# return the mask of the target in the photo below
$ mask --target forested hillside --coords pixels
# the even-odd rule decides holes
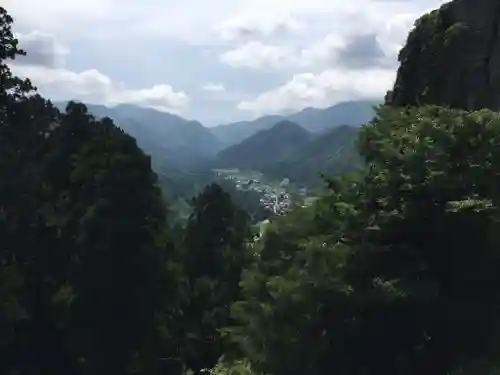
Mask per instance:
[[[109,117],[121,128],[136,139],[140,147],[152,156],[154,171],[169,173],[175,168],[189,168],[215,155],[222,148],[222,144],[210,131],[197,121],[190,121],[175,115],[147,108],[143,108],[131,105],[118,105],[114,107],[92,104],[86,104],[89,112],[97,118]],[[56,103],[57,108],[64,109],[67,103]]]
[[[285,120],[278,123],[268,130],[261,131],[238,144],[223,150],[216,155],[213,166],[217,168],[239,168],[260,170],[265,166],[281,161],[294,154],[296,150],[301,148],[307,144],[312,137],[310,133],[297,124]]]
[[[268,130],[264,130],[259,132],[240,143],[223,150],[216,155],[215,160],[207,165],[217,168],[232,168],[261,171],[266,177],[281,181],[286,178],[301,186],[316,187],[324,184],[321,175],[325,174],[335,176],[355,171],[362,166],[362,159],[356,147],[356,141],[359,127],[347,126],[348,125],[336,127],[322,134],[314,134],[307,131],[298,125],[288,121],[283,121]]]
[[[491,43],[490,34],[480,34],[476,17],[490,20],[494,1],[457,0],[417,22],[400,57],[402,63],[394,89],[371,122],[359,130],[357,145],[362,167],[357,172],[328,180],[328,194],[313,204],[272,220],[261,238],[252,233],[250,217],[219,184],[207,184],[191,202],[191,212],[183,229],[168,214],[169,202],[164,200],[149,158],[110,118],[96,119],[83,104],[70,102],[62,112],[38,93],[29,81],[13,76],[8,64],[23,54],[11,30],[12,20],[4,8],[0,10],[0,375],[180,375],[208,373],[215,375],[496,375],[500,369],[500,199],[500,120],[495,101],[483,102],[484,91],[458,91],[473,108],[456,103],[457,96],[441,96],[441,87],[434,70],[435,63],[459,66],[462,81],[472,81],[478,65],[467,53],[456,53],[451,60],[440,56],[443,26],[461,24],[453,44],[468,47],[469,38],[482,45]]]
[[[261,168],[261,172],[270,177],[279,179],[288,178],[292,181],[302,185],[313,186],[324,184],[321,178],[322,173],[328,176],[335,176],[353,172],[362,166],[362,159],[356,148],[356,141],[359,128],[350,126],[340,126],[320,135],[313,137],[301,147],[296,148],[293,152],[285,158],[264,166]]]

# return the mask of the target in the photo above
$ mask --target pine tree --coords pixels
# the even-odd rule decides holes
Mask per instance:
[[[180,345],[184,348],[182,356],[188,368],[196,372],[214,366],[221,355],[228,350],[227,342],[221,338],[219,330],[230,324],[229,307],[239,293],[238,285],[244,266],[248,263],[249,255],[246,245],[250,237],[249,218],[247,214],[234,206],[229,195],[218,184],[209,184],[200,195],[193,200],[193,212],[188,222],[182,244],[181,260],[186,280],[184,292],[187,301],[182,305],[183,317],[179,319],[184,329],[178,336],[189,339]]]

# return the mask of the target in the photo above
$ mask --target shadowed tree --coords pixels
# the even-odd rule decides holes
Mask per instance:
[[[198,373],[201,369],[213,367],[221,355],[229,349],[228,343],[222,338],[218,330],[227,326],[230,321],[229,314],[229,306],[239,293],[239,282],[242,269],[250,258],[246,245],[251,236],[248,215],[233,205],[230,195],[217,184],[209,184],[200,195],[193,200],[193,212],[188,222],[182,243],[181,258],[185,278],[184,293],[186,300],[182,306],[183,316],[178,318],[182,329],[177,334],[182,342],[182,357],[188,368]]]
[[[36,93],[30,83],[13,76],[7,63],[22,54],[11,31],[12,18],[0,7],[0,237],[0,372],[7,374],[111,374],[143,373],[156,365],[156,358],[145,353],[156,334],[155,314],[160,309],[165,278],[163,232],[165,224],[165,209],[149,159],[137,146],[135,140],[116,127],[110,119],[96,121],[82,104],[69,103],[66,114],[60,114],[51,104]]]

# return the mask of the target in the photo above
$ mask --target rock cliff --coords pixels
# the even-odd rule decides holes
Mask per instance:
[[[386,94],[386,103],[398,106],[432,104],[443,105],[470,110],[485,108],[500,110],[500,0],[455,0],[427,14],[416,21],[415,26],[409,35],[405,47],[401,50],[398,58],[400,63],[394,89]]]

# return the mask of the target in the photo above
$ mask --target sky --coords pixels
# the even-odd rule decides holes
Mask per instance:
[[[143,0],[0,0],[0,4],[15,18],[14,32],[27,56],[16,60],[10,66],[16,75],[30,78],[44,96],[56,100],[72,99],[111,106],[122,103],[133,104],[178,114],[186,118],[198,120],[207,126],[254,118],[264,114],[293,112],[308,107],[326,107],[342,101],[362,99],[381,99],[393,85],[398,65],[396,56],[406,40],[409,31],[418,17],[446,2],[441,0]]]

